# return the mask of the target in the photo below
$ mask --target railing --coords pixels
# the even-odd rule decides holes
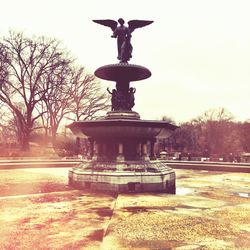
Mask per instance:
[[[26,168],[50,168],[71,167],[79,165],[82,161],[83,160],[75,159],[65,159],[67,160],[61,159],[25,159],[19,160],[21,159],[15,160],[2,160],[4,159],[0,160],[0,169],[7,169]]]
[[[250,173],[250,163],[242,163],[220,162],[214,162],[188,161],[166,160],[157,160],[163,163],[174,169],[182,169],[203,170],[216,171],[239,172]],[[0,160],[0,169],[6,169],[27,168],[52,168],[69,167],[73,167],[79,165],[85,160],[75,158],[70,159],[32,159],[4,160]]]
[[[221,162],[210,162],[204,161],[206,162],[196,161],[190,161],[164,160],[160,160],[165,163],[172,168],[177,169],[185,169],[200,170],[219,171],[237,172],[241,172],[250,173],[250,163],[241,163]]]

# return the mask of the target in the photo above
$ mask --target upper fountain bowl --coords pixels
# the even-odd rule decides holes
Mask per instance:
[[[142,66],[133,64],[124,63],[121,63],[117,64],[111,64],[103,66],[99,68],[95,71],[95,75],[100,78],[104,80],[114,81],[116,82],[123,81],[127,81],[127,82],[143,80],[148,78],[152,75],[151,74],[150,70]]]

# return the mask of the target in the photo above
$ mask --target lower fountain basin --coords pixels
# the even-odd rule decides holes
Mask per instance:
[[[176,126],[164,121],[140,120],[118,119],[108,119],[106,120],[82,121],[74,122],[68,126],[76,136],[84,138],[88,137],[109,138],[119,138],[123,137],[130,138],[165,138],[169,137],[172,132],[178,127]]]
[[[90,145],[89,156],[90,161],[85,161],[78,167],[76,167],[69,171],[69,184],[77,188],[104,191],[109,191],[117,193],[136,192],[158,192],[175,193],[175,172],[164,163],[157,161],[149,161],[156,159],[154,153],[154,144],[157,138],[168,138],[177,127],[176,126],[164,121],[140,120],[138,113],[131,111],[112,111],[107,113],[106,119],[91,121],[82,121],[74,122],[68,126],[76,137],[89,138]]]

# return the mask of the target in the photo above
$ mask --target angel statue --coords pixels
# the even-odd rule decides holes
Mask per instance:
[[[124,25],[125,21],[121,18],[119,18],[117,23],[115,20],[108,19],[100,20],[94,20],[92,21],[102,25],[107,26],[111,28],[113,32],[112,38],[117,38],[118,57],[117,57],[121,64],[122,63],[128,63],[128,62],[132,57],[132,50],[133,48],[131,44],[131,33],[137,28],[143,27],[152,23],[153,23],[153,21],[141,20],[132,20],[128,22],[128,27]],[[120,25],[117,24],[119,23]]]

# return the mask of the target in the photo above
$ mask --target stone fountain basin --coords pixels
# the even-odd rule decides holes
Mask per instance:
[[[169,137],[172,133],[172,132],[178,127],[167,122],[162,121],[142,120],[135,120],[117,119],[115,120],[107,120],[85,121],[80,121],[74,122],[68,126],[76,136],[83,138],[89,137],[96,138],[96,137],[101,138],[108,138],[110,139],[119,137],[132,138],[165,138]]]
[[[124,80],[129,82],[134,81],[138,81],[143,80],[148,78],[152,75],[151,74],[150,70],[145,67],[139,65],[124,63],[121,63],[117,64],[111,64],[103,66],[99,68],[95,71],[95,75],[100,78],[105,80],[114,81],[119,81]]]

